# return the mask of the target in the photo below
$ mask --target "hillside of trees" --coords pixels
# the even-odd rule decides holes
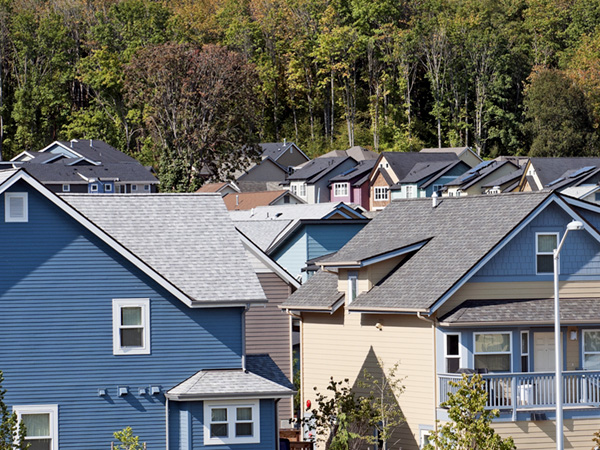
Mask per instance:
[[[484,157],[506,154],[549,156],[600,155],[600,0],[169,0],[0,0],[0,143],[4,160],[24,150],[38,150],[56,139],[91,138],[102,140],[158,168],[164,190],[193,190],[199,183],[193,172],[203,167],[225,176],[256,155],[256,142],[293,140],[311,156],[359,144],[377,151],[402,151],[441,146],[472,146]]]

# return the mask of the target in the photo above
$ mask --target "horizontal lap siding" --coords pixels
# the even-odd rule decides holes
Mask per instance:
[[[12,405],[37,404],[59,404],[59,443],[61,449],[106,449],[110,444],[113,432],[128,426],[151,448],[165,448],[165,395],[139,395],[138,389],[159,385],[163,393],[201,369],[241,366],[241,309],[190,309],[159,286],[37,193],[29,189],[29,223],[0,223],[3,249],[0,266],[0,369],[4,371],[7,404]],[[150,298],[151,318],[151,355],[114,356],[112,337],[112,298]],[[117,395],[118,386],[129,386],[130,394],[121,398]],[[108,396],[98,397],[98,388],[106,388]]]
[[[437,312],[439,318],[456,307],[466,300],[473,299],[521,299],[554,298],[553,285],[552,281],[542,281],[538,282],[487,282],[467,283],[456,292]],[[600,290],[600,281],[562,281],[560,284],[560,298],[597,297]]]
[[[397,376],[404,379],[405,392],[399,396],[399,403],[405,415],[410,429],[404,428],[402,439],[398,446],[406,450],[418,448],[419,425],[434,425],[434,389],[435,383],[433,361],[433,339],[431,325],[413,316],[387,316],[352,314],[344,316],[343,310],[332,315],[326,314],[303,314],[302,342],[303,396],[303,404],[309,399],[315,405],[315,392],[328,393],[326,387],[331,377],[338,381],[349,377],[351,386],[365,369],[375,372],[377,368],[377,358],[381,358],[388,369],[398,362]],[[380,332],[374,325],[379,322],[383,327]]]
[[[264,399],[260,401],[260,444],[212,445],[204,446],[203,412],[203,402],[182,403],[180,408],[191,412],[190,430],[191,442],[190,450],[206,449],[215,450],[272,450],[276,449],[277,441],[275,434],[275,409],[273,400]]]
[[[264,307],[260,305],[251,307],[246,314],[246,350],[248,354],[257,354],[268,353],[285,375],[291,380],[291,317],[277,307],[290,296],[290,288],[280,277],[272,273],[259,273],[258,278],[269,302]],[[281,420],[286,420],[292,417],[291,399],[281,399],[279,406],[279,416]]]
[[[556,443],[555,438],[556,434],[555,421],[549,421],[502,423],[495,423],[494,428],[498,433],[504,437],[512,436],[518,449],[529,450],[546,450],[556,448]],[[564,448],[567,450],[590,450],[593,446],[592,437],[600,428],[600,419],[566,419],[564,422]]]

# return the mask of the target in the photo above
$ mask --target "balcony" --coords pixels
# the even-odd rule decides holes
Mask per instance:
[[[486,409],[512,410],[513,417],[516,421],[516,411],[554,409],[556,405],[555,390],[555,374],[551,372],[537,372],[533,373],[498,373],[481,375],[485,382],[488,395]],[[563,407],[600,407],[600,371],[568,371],[563,373]],[[459,374],[440,374],[439,379],[439,400],[440,404],[448,400],[448,394],[456,392],[457,388],[450,385],[451,381],[459,381],[463,376]]]

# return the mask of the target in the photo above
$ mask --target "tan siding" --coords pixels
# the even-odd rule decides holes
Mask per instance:
[[[473,299],[520,299],[553,298],[554,294],[552,281],[541,281],[539,282],[511,282],[467,283],[458,290],[438,311],[437,316],[440,317],[466,300]],[[564,298],[591,297],[597,297],[600,289],[600,281],[565,281],[560,283],[560,296]]]
[[[433,360],[433,332],[431,324],[418,319],[414,316],[396,315],[376,315],[346,314],[341,309],[333,315],[309,313],[303,314],[302,340],[303,346],[302,368],[303,372],[303,405],[309,398],[314,405],[315,393],[314,386],[320,393],[327,393],[326,386],[331,377],[338,381],[348,377],[353,385],[357,377],[366,369],[377,372],[377,358],[381,358],[388,369],[399,362],[398,376],[404,379],[405,391],[399,398],[400,405],[406,417],[409,427],[405,427],[401,446],[403,450],[418,449],[419,424],[434,426],[434,390],[435,382]],[[381,331],[374,326],[379,322],[383,326]]]
[[[496,170],[488,176],[480,180],[473,186],[466,190],[466,195],[481,195],[483,190],[482,185],[486,184],[496,179],[498,179],[515,171],[516,170],[514,166],[510,164],[505,164],[505,165]],[[464,193],[461,195],[465,195]]]
[[[255,306],[249,309],[246,315],[246,353],[251,354],[268,353],[287,377],[291,380],[292,376],[291,361],[291,317],[280,310],[277,306],[290,296],[290,287],[274,273],[258,273],[258,277],[268,301],[265,307]],[[292,410],[291,401],[287,399],[282,399],[279,404],[279,416],[282,421],[291,418]]]
[[[494,423],[494,428],[498,433],[505,437],[512,436],[518,449],[527,450],[546,450],[556,448],[555,435],[555,421],[548,421],[505,423]],[[572,420],[564,420],[565,433],[564,434],[564,448],[576,450],[589,450],[593,447],[592,438],[594,433],[600,429],[600,419],[582,419]]]
[[[390,273],[405,257],[405,255],[403,255],[369,266],[368,269],[369,289]]]

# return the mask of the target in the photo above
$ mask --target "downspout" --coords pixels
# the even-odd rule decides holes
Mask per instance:
[[[165,397],[165,412],[166,430],[166,434],[165,432],[166,438],[166,450],[170,449],[169,448],[169,399]]]
[[[251,305],[247,304],[246,305],[242,313],[242,356],[241,361],[242,369],[245,373],[246,371],[246,313]]]
[[[433,368],[434,390],[433,408],[434,414],[434,431],[437,432],[438,430],[438,419],[437,412],[438,394],[437,371],[437,351],[436,332],[436,328],[437,320],[426,317],[421,315],[421,312],[417,312],[417,318],[427,322],[432,325],[433,335]]]

